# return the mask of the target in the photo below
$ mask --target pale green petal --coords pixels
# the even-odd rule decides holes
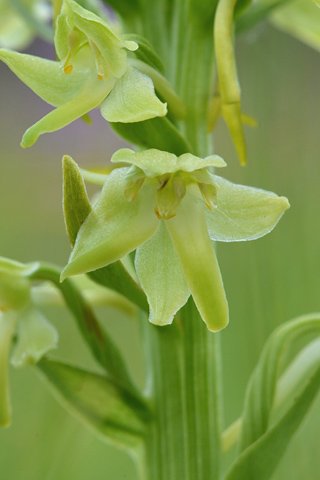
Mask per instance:
[[[19,53],[4,49],[0,49],[0,58],[18,77],[22,81],[30,88],[41,98],[48,103],[54,106],[58,106],[73,99],[78,93],[85,79],[87,75],[82,72],[74,72],[70,75],[66,75],[60,67],[59,62],[57,62],[30,55]]]
[[[215,253],[208,235],[207,230],[203,206],[195,200],[192,196],[187,194],[179,206],[178,214],[173,218],[167,221],[167,227],[172,239],[178,255],[184,274],[185,278],[198,309],[209,330],[213,331],[217,331],[225,327],[228,323],[228,307],[221,276]]]
[[[25,366],[36,363],[45,354],[52,349],[57,348],[58,338],[58,334],[54,326],[43,316],[41,312],[32,306],[28,306],[19,313],[19,321],[17,329],[17,333],[18,339],[11,356],[11,364],[17,367]]]
[[[4,314],[0,310],[0,427],[6,427],[10,425],[11,421],[11,409],[9,391],[9,377],[8,373],[9,361],[9,352],[12,338],[17,322],[17,313],[13,312],[8,312]]]
[[[99,106],[103,100],[109,93],[113,86],[114,80],[107,81],[101,80],[94,76],[88,78],[77,96],[72,100],[59,107],[51,112],[27,130],[24,135],[21,144],[22,147],[28,147],[33,145],[37,140],[39,136],[45,133],[56,131],[71,123],[93,109]]]
[[[272,22],[279,28],[301,40],[315,49],[320,50],[320,10],[312,0],[295,0],[286,3],[283,7],[277,8],[271,18]]]
[[[212,240],[225,241],[233,241],[252,240],[260,237],[268,233],[273,229],[289,206],[288,200],[284,197],[280,197],[271,192],[251,187],[234,184],[218,176],[213,176],[214,180],[214,184],[218,187],[217,194],[217,208],[212,210],[206,209],[206,217],[209,235]]]
[[[158,94],[167,102],[169,110],[176,118],[184,118],[186,112],[186,108],[184,103],[175,91],[172,85],[168,81],[160,72],[141,60],[135,59],[130,59],[129,62],[132,66],[134,66],[140,71],[150,77]]]
[[[98,202],[81,227],[67,266],[62,273],[62,280],[68,276],[87,272],[100,268],[121,258],[131,251],[135,249],[150,238],[157,229],[159,222],[154,213],[155,203],[155,194],[150,186],[143,186],[134,202],[127,201],[124,194],[126,175],[129,168],[122,168],[114,171],[110,174],[103,188]]]
[[[115,122],[130,123],[143,121],[154,117],[166,115],[167,111],[166,104],[162,103],[157,97],[155,93],[153,84],[150,78],[133,67],[128,67],[126,72],[116,83],[112,91],[102,104],[101,111],[102,116],[109,122]]]
[[[5,257],[0,257],[0,272],[19,276],[23,277],[31,275],[39,266],[39,262],[34,262],[25,264],[9,259]]]
[[[76,27],[87,36],[89,41],[92,42],[97,50],[96,53],[100,56],[97,59],[104,73],[110,78],[119,78],[124,74],[127,67],[127,54],[123,48],[127,48],[133,51],[139,47],[135,42],[122,40],[111,28],[106,21],[89,11],[83,8],[75,2],[69,0],[64,2],[64,7],[63,11],[68,15]]]
[[[157,231],[150,240],[138,248],[135,258],[135,263],[138,276],[141,284],[147,296],[150,309],[150,314],[149,321],[157,325],[166,325],[171,323],[175,314],[186,302],[190,294],[178,257],[167,230],[165,220],[161,220],[160,225]]]
[[[166,173],[173,173],[179,171],[192,172],[196,170],[212,166],[217,167],[224,167],[226,164],[222,158],[216,155],[209,156],[203,159],[188,153],[178,157],[171,153],[154,149],[151,149],[140,152],[135,152],[126,148],[118,151],[112,156],[111,161],[115,163],[120,162],[124,162],[132,164],[138,167],[149,177],[154,177],[162,175]]]

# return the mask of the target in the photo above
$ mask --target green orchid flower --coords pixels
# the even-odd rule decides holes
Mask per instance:
[[[57,346],[58,336],[56,330],[32,303],[30,294],[31,286],[27,277],[38,267],[36,263],[26,265],[0,257],[0,427],[7,427],[11,421],[11,410],[8,383],[8,369],[10,348],[14,334],[18,337],[11,355],[11,362],[15,367],[20,367],[35,363],[46,353]]]
[[[199,311],[209,330],[218,331],[228,324],[228,307],[221,276],[212,241],[230,241],[253,240],[271,231],[289,206],[288,200],[273,193],[258,189],[234,184],[209,172],[209,167],[222,167],[226,164],[219,156],[213,155],[202,159],[188,153],[177,157],[173,154],[152,149],[136,153],[129,149],[121,149],[113,155],[112,162],[126,162],[132,166],[115,169],[107,178],[98,201],[80,228],[70,259],[62,274],[61,280],[69,276],[94,270],[114,262],[136,248],[135,265],[139,280],[146,293],[150,308],[150,321],[157,325],[166,325],[171,323],[175,314],[185,303],[191,293]]]
[[[153,83],[150,78],[128,63],[126,50],[134,51],[139,47],[136,42],[127,40],[113,31],[106,21],[71,0],[65,0],[60,14],[57,18],[54,42],[58,61],[53,61],[0,48],[0,57],[19,78],[44,100],[57,108],[28,129],[24,134],[21,145],[25,147],[33,145],[41,134],[58,130],[101,105],[101,114],[107,121],[128,123],[142,121],[158,116],[164,116],[167,112],[166,104],[161,102],[155,94]]]

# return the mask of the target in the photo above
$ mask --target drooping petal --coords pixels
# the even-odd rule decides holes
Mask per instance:
[[[58,339],[58,334],[54,326],[43,316],[41,312],[32,306],[29,305],[19,313],[19,321],[17,331],[18,340],[11,355],[11,364],[16,367],[20,367],[34,364],[44,355],[49,351],[57,347]]]
[[[54,110],[28,129],[24,135],[21,144],[22,147],[28,147],[33,145],[37,140],[39,136],[45,133],[56,131],[71,123],[93,109],[100,105],[104,98],[108,95],[114,84],[114,80],[106,81],[100,80],[94,76],[87,78],[87,79],[79,93],[75,98]]]
[[[11,411],[8,380],[9,355],[9,351],[13,334],[17,323],[17,312],[11,312],[2,313],[0,310],[0,427],[6,427],[10,425],[11,421]]]
[[[155,93],[153,84],[151,80],[147,75],[143,74],[133,67],[128,67],[126,72],[116,83],[111,93],[104,101],[101,108],[101,114],[108,122],[115,122],[130,123],[143,121],[152,118],[166,115],[167,111],[166,104],[161,102],[157,97]]]
[[[217,192],[217,208],[210,210],[206,210],[206,217],[209,235],[212,240],[223,241],[231,241],[252,240],[260,237],[268,233],[273,229],[289,206],[288,200],[284,197],[280,197],[273,193],[261,189],[234,184],[218,176],[213,176],[214,180],[214,184],[218,187]]]
[[[26,54],[19,53],[4,49],[0,49],[0,59],[17,75],[19,79],[35,92],[38,96],[51,105],[55,106],[59,106],[73,99],[79,92],[87,75],[82,72],[73,72],[72,75],[67,75],[62,71],[58,62],[53,61]]]
[[[155,194],[150,186],[144,186],[135,200],[129,203],[124,194],[126,175],[128,168],[122,168],[114,171],[110,174],[103,188],[98,202],[81,227],[67,266],[62,273],[62,280],[68,276],[91,271],[109,264],[121,258],[148,240],[157,230],[159,223],[153,211],[155,203]]]
[[[118,150],[112,157],[111,161],[115,163],[120,162],[126,162],[134,165],[138,167],[149,177],[154,177],[169,173],[173,173],[178,171],[191,172],[211,166],[218,167],[222,167],[226,165],[223,159],[217,155],[209,156],[203,159],[188,153],[182,155],[178,157],[171,153],[155,149],[151,149],[139,152],[135,152],[126,148]]]
[[[191,195],[187,194],[179,207],[178,214],[173,218],[167,221],[167,227],[178,255],[184,274],[185,278],[198,309],[209,330],[213,331],[217,331],[225,327],[228,323],[228,307],[221,276],[215,253],[208,235],[203,206],[195,200]]]
[[[167,229],[165,220],[161,220],[160,225],[157,231],[150,240],[139,247],[136,253],[135,262],[137,273],[142,286],[147,296],[150,309],[150,314],[149,321],[157,325],[166,325],[171,323],[175,314],[186,302],[190,294],[178,257]]]

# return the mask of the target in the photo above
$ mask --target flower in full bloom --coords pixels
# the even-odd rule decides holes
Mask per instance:
[[[17,339],[11,355],[11,362],[14,366],[19,367],[35,363],[46,353],[57,346],[58,335],[56,330],[33,304],[30,293],[31,286],[28,277],[37,267],[36,263],[26,265],[4,258],[0,256],[0,427],[4,427],[10,424],[11,417],[8,382],[8,368],[10,349],[14,334]]]
[[[71,0],[64,0],[61,12],[57,18],[54,42],[58,61],[53,61],[0,48],[0,57],[19,78],[47,103],[57,107],[25,132],[22,141],[22,147],[32,146],[41,134],[58,130],[86,114],[92,109],[101,106],[101,114],[107,121],[129,123],[142,121],[158,116],[164,116],[167,112],[166,104],[161,102],[156,96],[152,80],[128,63],[127,52],[138,50],[138,44],[134,41],[127,40],[113,31],[106,21]]]
[[[171,323],[175,314],[185,303],[191,294],[203,319],[211,331],[218,331],[228,324],[228,307],[221,276],[212,241],[230,241],[253,240],[271,231],[289,206],[288,200],[273,193],[258,189],[234,184],[209,172],[209,167],[225,167],[224,160],[215,154],[202,159],[188,153],[178,157],[173,154],[153,149],[135,153],[129,149],[121,149],[113,155],[112,162],[124,162],[132,166],[115,169],[107,178],[98,201],[80,228],[70,259],[62,274],[62,279],[68,276],[94,270],[114,262],[136,249],[135,264],[139,280],[147,296],[150,308],[150,321],[158,326]]]

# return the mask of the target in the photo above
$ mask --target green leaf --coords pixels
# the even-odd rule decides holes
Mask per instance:
[[[134,41],[140,46],[135,52],[136,57],[143,62],[158,70],[162,72],[164,71],[164,66],[159,56],[155,52],[152,46],[146,38],[140,35],[134,34],[125,34],[120,37],[124,40]]]
[[[255,25],[266,19],[269,15],[279,7],[289,2],[292,2],[292,0],[263,0],[255,2],[253,6],[243,15],[237,19],[235,26],[236,33],[238,34],[251,28]]]
[[[253,0],[237,0],[237,1],[234,12],[234,17],[237,18],[241,16],[248,8],[251,4],[252,4]]]
[[[82,175],[77,164],[69,156],[65,156],[63,160],[63,197],[65,221],[68,235],[72,246],[74,245],[79,230],[84,221],[92,209],[88,199]],[[90,278],[97,283],[120,293],[144,310],[148,311],[148,304],[145,295],[136,283],[128,273],[120,261],[118,261],[108,266],[89,273]]]
[[[270,420],[277,384],[278,378],[281,372],[283,358],[285,353],[297,342],[302,340],[305,336],[320,332],[320,318],[319,314],[310,314],[296,319],[283,325],[276,329],[270,337],[265,346],[257,366],[252,375],[248,385],[242,419],[243,423],[239,443],[240,451],[243,451],[265,434],[270,427]]]
[[[103,2],[107,5],[111,7],[124,18],[134,16],[138,14],[140,10],[140,4],[139,0],[103,0]]]
[[[311,377],[307,385],[301,394],[295,398],[293,406],[288,411],[281,419],[254,443],[249,447],[240,455],[227,473],[224,480],[269,480],[284,453],[294,434],[301,424],[318,392],[320,387],[320,368],[315,372]]]
[[[148,409],[144,402],[138,400],[129,393],[122,389],[107,377],[95,374],[80,368],[60,362],[44,359],[38,363],[38,367],[46,384],[60,403],[72,414],[107,442],[129,449],[136,449],[141,443],[144,436],[148,419]]]
[[[320,11],[318,6],[311,0],[294,0],[278,9],[274,12],[270,19],[273,24],[278,28],[292,35],[303,42],[319,51],[320,49]]]
[[[167,151],[179,155],[189,152],[192,152],[192,148],[187,141],[181,134],[174,124],[164,117],[160,117],[132,124],[116,123],[112,123],[110,124],[115,131],[117,133],[126,140],[136,145],[146,148],[155,148],[159,150]]]

